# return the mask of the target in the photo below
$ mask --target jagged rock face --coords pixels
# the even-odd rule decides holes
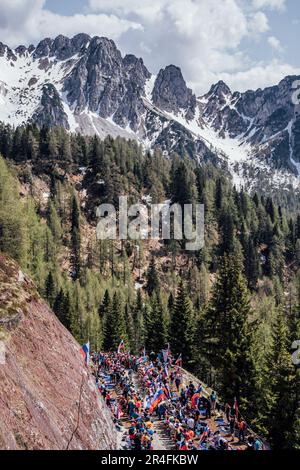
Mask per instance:
[[[265,138],[269,138],[275,134],[286,129],[293,116],[294,111],[291,99],[292,93],[292,83],[296,78],[288,77],[277,86],[271,87],[264,90],[248,91],[245,93],[237,93],[232,94],[229,88],[222,81],[212,87],[210,91],[205,97],[207,100],[204,111],[204,115],[212,122],[213,128],[224,135],[227,131],[232,138],[237,137],[248,130],[248,134],[255,130],[250,139],[252,143],[259,143]]]
[[[295,107],[292,101],[293,84],[298,77],[286,77],[279,85],[256,91],[248,91],[244,93],[232,93],[225,83],[220,82],[212,87],[209,93],[203,97],[205,101],[203,115],[220,137],[229,137],[250,144],[253,148],[256,155],[261,156],[276,169],[286,169],[297,174],[297,169],[291,161],[291,151],[295,161],[300,163],[300,154],[295,142]],[[290,137],[288,130],[290,123],[293,136]]]
[[[35,113],[32,118],[32,122],[38,122],[40,126],[52,127],[57,126],[61,126],[67,129],[69,129],[68,117],[64,111],[63,106],[58,93],[55,87],[51,83],[43,86],[41,101],[40,106]]]
[[[152,94],[153,102],[157,107],[168,112],[172,112],[176,114],[181,110],[183,110],[187,119],[192,119],[194,116],[196,104],[196,98],[192,91],[187,87],[182,75],[180,68],[173,65],[171,65],[163,69],[161,69],[155,82]]]
[[[47,56],[50,54],[51,49],[53,42],[54,41],[49,38],[46,38],[41,41],[40,42],[34,52],[33,57],[35,58],[39,58]]]
[[[16,61],[17,59],[15,55],[11,49],[7,46],[1,42],[0,43],[0,57],[4,57],[6,54],[7,59],[9,60]]]
[[[91,111],[104,118],[113,117],[114,122],[122,127],[130,126],[133,130],[137,130],[139,118],[144,111],[144,106],[141,98],[146,80],[151,76],[141,60],[132,55],[128,55],[123,59],[114,42],[105,38],[93,38],[90,43],[86,52],[65,82],[64,87],[69,103],[75,107],[76,112],[80,112],[87,108]]]
[[[197,98],[187,86],[180,69],[172,64],[160,70],[157,77],[151,75],[141,59],[129,54],[123,57],[113,41],[103,37],[91,37],[86,34],[79,34],[71,39],[61,35],[54,39],[45,38],[36,46],[20,46],[13,51],[0,42],[0,120],[16,125],[34,121],[39,125],[55,126],[60,125],[71,131],[103,136],[108,135],[135,138],[147,148],[159,147],[167,153],[177,152],[181,155],[188,154],[199,162],[209,160],[219,165],[226,163],[232,175],[238,175],[237,184],[244,183],[257,172],[261,174],[267,169],[275,170],[280,169],[289,177],[300,175],[300,159],[299,128],[296,113],[296,108],[291,99],[295,91],[292,86],[297,77],[287,77],[276,86],[243,93],[233,91],[222,81],[214,84],[206,95]]]
[[[221,137],[225,137],[226,133],[232,138],[233,138],[247,131],[248,125],[236,109],[232,108],[230,104],[234,99],[230,89],[222,80],[216,84],[212,86],[209,92],[205,97],[207,103],[204,109],[203,115],[211,124],[214,129],[218,132]]]
[[[40,42],[34,51],[33,56],[34,58],[51,57],[55,57],[59,60],[65,60],[82,51],[91,40],[90,36],[82,33],[75,36],[71,39],[65,36],[61,35],[57,36],[53,41],[51,38],[46,38],[41,41]]]
[[[138,58],[133,55],[129,54],[124,57],[123,62],[124,69],[126,76],[128,80],[135,83],[142,89],[144,88],[146,79],[148,79],[152,76],[145,66],[142,59]]]
[[[109,412],[95,386],[95,382],[88,369],[84,366],[77,342],[58,320],[45,302],[41,300],[31,280],[21,272],[18,266],[10,259],[0,255],[0,335],[5,348],[5,363],[0,365],[0,449],[11,450],[44,450],[63,450],[67,448],[75,450],[107,450],[116,449],[116,431]],[[79,409],[79,423],[77,428],[78,411]]]
[[[298,115],[293,125],[292,131],[293,133],[293,142],[292,142],[295,156],[298,157],[300,156],[300,116]]]

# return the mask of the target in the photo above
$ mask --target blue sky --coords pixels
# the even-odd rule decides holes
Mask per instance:
[[[72,15],[76,13],[83,12],[85,8],[88,8],[88,1],[84,0],[47,0],[44,7],[54,12],[67,15]]]
[[[207,91],[211,84],[220,79],[225,80],[231,88],[241,90],[268,86],[276,83],[286,75],[291,74],[300,75],[300,65],[298,47],[300,40],[300,0],[294,0],[42,0],[1,0],[0,33],[0,40],[14,47],[19,44],[36,43],[45,36],[54,37],[59,34],[71,36],[79,32],[85,32],[91,35],[107,36],[114,40],[122,53],[133,53],[143,58],[146,65],[152,73],[157,73],[160,68],[172,63],[180,66],[184,76],[191,87],[199,94]]]

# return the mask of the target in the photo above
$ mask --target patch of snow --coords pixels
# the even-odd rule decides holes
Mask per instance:
[[[112,125],[120,129],[122,129],[122,131],[124,131],[129,134],[133,134],[135,137],[135,134],[133,130],[130,127],[129,123],[128,122],[125,128],[119,125],[113,121],[113,116],[109,116],[111,117],[106,118],[106,121]]]
[[[152,103],[152,92],[154,87],[155,81],[157,77],[155,75],[151,75],[151,76],[148,80],[147,79],[145,84],[144,95],[145,97],[148,102]]]
[[[289,141],[290,157],[291,163],[296,167],[298,174],[298,178],[300,178],[300,162],[295,161],[293,157],[294,157],[292,143],[292,128],[294,121],[294,119],[292,119],[289,123],[287,127],[287,129],[289,136]]]
[[[188,122],[182,114],[177,116],[171,113],[166,113],[170,119],[178,122],[186,128],[197,138],[199,138],[207,144],[209,148],[215,150],[217,154],[223,154],[228,159],[228,163],[231,164],[248,160],[252,152],[251,145],[241,141],[237,138],[231,138],[226,132],[225,138],[220,137],[216,131],[206,122],[202,128],[199,123],[200,111],[197,107],[194,119]]]
[[[40,104],[42,94],[43,86],[48,83],[52,83],[60,94],[62,93],[63,79],[79,59],[78,53],[66,61],[59,61],[47,58],[48,62],[46,71],[45,68],[45,59],[35,59],[26,52],[25,55],[17,55],[17,61],[8,61],[7,50],[3,57],[0,57],[0,120],[8,122],[12,125],[16,126],[24,124],[30,119]],[[64,99],[64,109],[70,122],[70,126],[73,130],[75,126],[74,118],[68,107],[68,102]]]
[[[65,92],[61,92],[60,95],[62,102],[65,114],[67,115],[68,121],[70,127],[70,131],[73,132],[79,131],[78,130],[78,124],[72,111],[68,102],[67,97],[67,93]]]

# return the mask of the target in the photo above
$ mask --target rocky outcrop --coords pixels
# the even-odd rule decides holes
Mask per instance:
[[[95,387],[94,381],[88,369],[84,366],[77,342],[61,324],[45,302],[40,299],[31,280],[23,274],[15,263],[4,255],[0,255],[0,338],[5,354],[5,362],[0,364],[0,449],[116,449],[116,433],[109,413]]]
[[[7,56],[5,57],[9,60],[15,61],[17,60],[16,56],[10,48],[1,42],[0,43],[0,57],[2,57]]]
[[[34,58],[50,57],[54,57],[58,60],[65,60],[80,52],[80,51],[84,52],[85,46],[89,43],[91,39],[89,35],[82,33],[78,34],[71,39],[65,36],[61,35],[57,36],[54,40],[50,38],[46,38],[41,41],[37,46],[33,54]]]
[[[63,105],[58,93],[54,85],[50,84],[43,85],[42,94],[40,105],[32,117],[32,122],[38,122],[40,126],[54,127],[55,126],[61,126],[67,129],[70,128],[67,115],[64,111]]]
[[[182,110],[188,120],[193,118],[194,116],[196,105],[196,98],[192,91],[187,87],[182,75],[180,68],[170,64],[167,68],[160,70],[155,82],[152,94],[153,102],[157,107],[168,112],[172,112],[176,114]]]
[[[111,118],[118,125],[124,128],[128,126],[136,132],[140,118],[144,110],[142,98],[145,83],[150,74],[141,60],[132,55],[128,55],[123,59],[114,42],[105,38],[94,37],[90,42],[85,53],[64,83],[64,88],[69,102],[78,114],[86,109],[104,118]]]
[[[292,101],[292,97],[294,90],[293,85],[298,77],[290,76],[282,80],[278,85],[254,91],[248,91],[244,93],[232,92],[224,82],[220,82],[212,86],[210,92],[203,97],[204,102],[203,115],[206,120],[221,137],[239,138],[241,142],[245,142],[251,145],[259,157],[262,144],[264,146],[263,157],[265,161],[271,163],[276,168],[284,168],[289,169],[297,174],[296,168],[291,163],[291,158],[290,150],[292,150],[295,161],[300,162],[300,154],[295,143],[295,135],[290,142],[287,130],[291,122],[293,135],[295,130],[295,106]]]

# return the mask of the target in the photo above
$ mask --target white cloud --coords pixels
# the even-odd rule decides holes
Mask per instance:
[[[254,33],[252,34],[256,35],[259,35],[266,32],[270,29],[268,19],[265,13],[258,11],[260,12],[256,12],[252,15],[250,15],[249,20],[249,31]]]
[[[286,0],[253,0],[253,6],[255,9],[268,8],[281,11],[285,9],[286,5]]]
[[[59,34],[63,34],[71,36],[81,32],[85,32],[94,35],[104,35],[116,40],[124,33],[131,29],[142,29],[142,26],[138,23],[124,18],[120,18],[113,14],[78,14],[71,16],[65,16],[53,13],[43,8],[46,0],[1,0],[0,33],[0,41],[4,42],[13,47],[22,43],[27,44],[31,42],[36,42],[47,36],[55,37]]]
[[[282,52],[283,50],[283,48],[279,40],[275,36],[272,36],[268,37],[268,44],[275,50],[279,52]]]
[[[300,67],[296,68],[284,63],[281,63],[276,60],[274,60],[268,64],[262,63],[256,65],[244,71],[239,72],[235,74],[231,74],[225,73],[221,74],[221,78],[228,83],[232,90],[236,90],[245,91],[249,89],[254,89],[262,88],[276,84],[286,76],[289,75],[300,75]]]
[[[169,63],[174,63],[180,65],[190,86],[194,88],[198,94],[206,91],[212,83],[225,77],[234,89],[244,90],[254,87],[267,86],[273,84],[289,73],[298,73],[296,69],[286,64],[262,62],[255,64],[242,49],[243,41],[255,41],[255,47],[259,47],[259,42],[267,40],[263,37],[270,29],[267,13],[267,9],[282,11],[285,6],[285,0],[251,0],[253,2],[238,0],[146,0],[142,2],[138,0],[90,0],[89,5],[94,12],[110,12],[137,20],[143,24],[144,28],[143,34],[132,32],[123,36],[121,46],[127,51],[131,49],[134,53],[143,56],[147,65],[155,71]],[[275,36],[270,36],[271,46],[275,48]],[[278,52],[281,45],[277,39],[276,46]]]
[[[133,53],[144,58],[145,63],[151,72],[157,73],[160,68],[172,63],[180,66],[188,83],[199,94],[207,91],[211,84],[221,78],[226,79],[233,88],[240,90],[257,86],[270,85],[289,73],[299,73],[286,63],[262,62],[258,63],[245,51],[260,47],[261,42],[267,42],[275,50],[279,51],[280,44],[273,34],[267,37],[266,33],[270,31],[269,10],[281,11],[285,6],[285,0],[116,0],[89,0],[89,5],[84,14],[65,16],[53,13],[45,9],[45,0],[1,0],[0,40],[14,46],[23,43],[35,42],[46,36],[54,37],[59,34],[72,35],[83,31],[92,35],[103,35],[114,39],[123,53]]]
[[[104,12],[113,11],[120,15],[128,15],[133,14],[145,20],[155,21],[160,19],[160,16],[164,9],[166,5],[171,4],[170,0],[151,0],[153,1],[145,0],[144,1],[138,0],[89,0],[89,5],[92,11],[97,12]]]

